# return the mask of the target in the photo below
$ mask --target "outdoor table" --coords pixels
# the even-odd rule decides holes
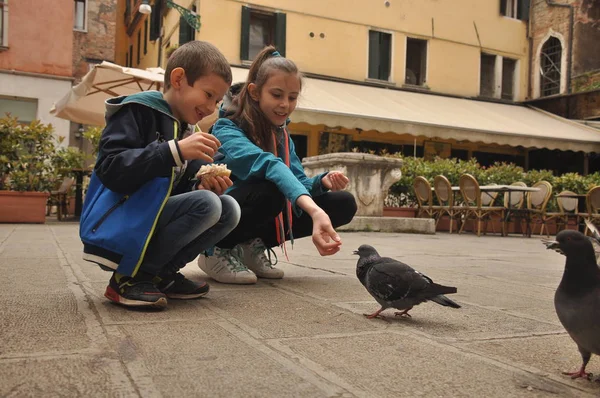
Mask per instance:
[[[76,183],[75,185],[76,189],[75,198],[75,207],[74,218],[79,219],[81,215],[83,203],[83,177],[87,175],[91,175],[92,171],[91,169],[71,169],[71,172],[75,175],[76,179]]]
[[[508,193],[508,198],[507,203],[505,203],[506,210],[505,213],[505,217],[503,221],[506,225],[510,220],[511,214],[520,213],[524,213],[519,209],[513,209],[511,203],[511,194],[514,192],[521,192],[525,193],[532,192],[536,192],[540,191],[540,188],[534,187],[526,187],[515,185],[487,185],[483,186],[480,186],[480,191],[485,193],[491,192]],[[527,215],[527,228],[526,233],[528,237],[531,237],[531,229],[529,221],[529,213],[525,212]],[[509,233],[505,232],[505,237]]]

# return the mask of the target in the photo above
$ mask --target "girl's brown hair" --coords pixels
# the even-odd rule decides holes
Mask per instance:
[[[254,83],[259,93],[263,86],[271,75],[273,71],[280,71],[297,75],[302,86],[302,79],[297,67],[294,62],[279,55],[274,46],[267,46],[256,57],[251,66],[245,83],[240,92],[233,101],[233,105],[238,108],[230,118],[238,123],[240,127],[254,143],[265,151],[274,152],[273,142],[271,135],[275,127],[265,115],[260,110],[258,102],[251,98],[248,88],[250,83]]]

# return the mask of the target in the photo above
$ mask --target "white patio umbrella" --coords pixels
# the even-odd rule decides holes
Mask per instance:
[[[145,70],[125,67],[105,61],[100,64],[94,66],[92,70],[85,75],[80,83],[73,88],[51,108],[50,113],[58,117],[78,123],[100,126],[105,126],[104,112],[105,108],[104,103],[106,99],[124,95],[130,95],[141,91],[154,90],[160,90],[163,85],[165,71],[161,68],[149,68]]]

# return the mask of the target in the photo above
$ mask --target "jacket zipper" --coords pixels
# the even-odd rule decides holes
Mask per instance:
[[[92,228],[91,232],[95,232],[114,210],[125,202],[129,197],[128,195],[125,195],[116,203],[110,208],[107,211],[98,221]]]

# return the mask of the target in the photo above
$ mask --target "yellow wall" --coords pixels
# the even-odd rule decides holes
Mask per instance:
[[[199,10],[202,20],[202,27],[197,39],[210,41],[219,47],[232,64],[240,64],[241,6],[246,5],[270,11],[286,12],[287,18],[287,56],[295,61],[302,71],[362,81],[366,80],[368,67],[368,29],[387,31],[393,35],[392,83],[400,87],[404,84],[406,36],[428,40],[427,85],[431,91],[466,96],[476,96],[479,92],[479,61],[481,52],[497,54],[520,60],[520,86],[518,100],[525,100],[528,50],[525,22],[500,16],[498,1],[466,0],[441,1],[437,0],[415,0],[391,1],[390,7],[385,7],[383,0],[257,0],[249,1],[227,0],[201,0]],[[309,35],[310,31],[316,34],[312,39]],[[320,38],[322,32],[326,37]]]
[[[288,57],[294,60],[302,71],[365,82],[368,72],[368,33],[371,28],[392,33],[392,65],[390,83],[400,88],[405,82],[406,37],[428,40],[426,86],[430,91],[463,96],[477,96],[479,92],[480,53],[496,54],[519,60],[519,79],[516,100],[524,100],[527,92],[528,45],[525,22],[500,16],[498,0],[454,0],[450,1],[432,0],[390,0],[390,7],[385,7],[384,0],[251,0],[176,0],[182,7],[189,8],[195,3],[201,18],[202,27],[196,34],[197,39],[212,42],[221,50],[232,64],[240,64],[241,6],[247,5],[269,11],[284,11],[287,16],[286,44]],[[165,54],[167,45],[177,45],[179,38],[179,13],[174,9],[167,8],[163,21],[162,58],[160,66],[165,68]],[[142,18],[131,38],[127,37],[121,20],[118,24],[117,61],[125,65],[124,57],[130,43],[134,46],[133,66],[136,66],[137,29],[144,29]],[[148,52],[138,67],[144,68],[158,66],[158,42],[148,42]],[[119,0],[119,16],[124,14],[124,0]],[[316,37],[309,37],[311,31]]]

